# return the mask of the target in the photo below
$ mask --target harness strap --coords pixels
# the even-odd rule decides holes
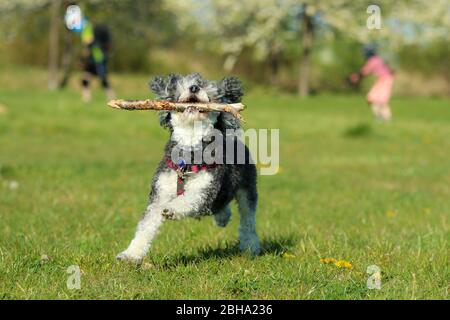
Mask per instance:
[[[166,158],[164,161],[168,167],[176,171],[178,176],[177,179],[177,196],[184,194],[184,188],[186,181],[187,175],[210,169],[217,167],[217,164],[206,164],[196,165],[198,164],[180,166],[176,164],[170,159]]]

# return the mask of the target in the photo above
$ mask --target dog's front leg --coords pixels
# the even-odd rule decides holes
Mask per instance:
[[[202,171],[190,177],[185,186],[185,189],[183,194],[176,197],[171,201],[166,204],[162,211],[162,215],[165,219],[172,220],[179,220],[188,217],[193,217],[212,214],[211,209],[212,203],[216,197],[218,190],[219,189],[212,186],[212,182],[214,178],[212,174],[206,171]]]
[[[147,253],[149,249],[150,245],[158,230],[163,221],[163,217],[161,214],[161,207],[155,203],[151,203],[147,208],[142,219],[139,223],[134,237],[127,249],[117,255],[118,260],[131,262],[136,264],[140,264]]]
[[[152,183],[152,190],[150,194],[149,204],[146,209],[143,217],[139,223],[134,237],[127,249],[120,253],[116,258],[119,260],[127,261],[139,264],[143,260],[149,249],[152,241],[156,235],[158,230],[164,219],[164,216],[162,215],[163,209],[167,207],[165,203],[170,203],[176,195],[176,174],[173,170],[165,171],[161,171],[161,164],[157,172]]]

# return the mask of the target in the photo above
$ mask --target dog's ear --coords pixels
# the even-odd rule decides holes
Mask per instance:
[[[170,98],[170,99],[174,98],[173,96],[177,89],[177,86],[180,81],[181,81],[182,77],[181,75],[172,73],[168,75],[167,87],[168,95]]]
[[[244,94],[241,81],[236,77],[224,77],[219,83],[218,87],[222,102],[227,103],[236,103],[241,101],[241,98]]]
[[[149,84],[150,88],[156,95],[158,99],[165,100],[171,100],[171,89],[173,86],[173,79],[171,74],[167,79],[161,76],[157,76],[151,80]],[[161,111],[158,113],[160,125],[164,128],[170,128],[170,123],[171,115],[169,111]]]
[[[159,99],[163,99],[164,100],[168,98],[169,97],[168,82],[164,77],[160,76],[156,76],[156,77],[152,79],[149,83],[149,86],[152,91],[156,94]]]
[[[205,82],[205,81],[201,74],[197,72],[190,74],[185,77],[188,82],[193,82],[193,81],[198,85],[203,86]]]

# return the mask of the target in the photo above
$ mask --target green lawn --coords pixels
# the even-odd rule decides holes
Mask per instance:
[[[234,212],[231,224],[225,229],[215,228],[211,218],[168,222],[163,226],[141,269],[116,262],[114,256],[128,245],[146,203],[150,179],[159,160],[168,134],[160,128],[154,112],[123,112],[106,108],[103,94],[98,93],[93,104],[83,106],[75,90],[51,93],[15,82],[9,86],[0,86],[0,232],[0,299],[73,298],[180,299],[448,299],[449,282],[450,144],[450,101],[441,99],[397,98],[393,100],[394,122],[382,125],[373,121],[362,96],[318,96],[303,101],[293,96],[273,94],[255,89],[245,96],[247,127],[262,128],[280,128],[280,174],[259,177],[258,231],[263,242],[264,254],[255,258],[240,254],[237,249],[238,215]],[[138,98],[146,96],[145,78],[132,80],[142,86],[123,85],[117,89],[121,97]],[[67,290],[67,267],[77,265],[82,269],[81,290]],[[368,290],[366,268],[376,264],[381,270],[381,290]],[[350,262],[352,269],[321,263],[320,258],[333,258]]]

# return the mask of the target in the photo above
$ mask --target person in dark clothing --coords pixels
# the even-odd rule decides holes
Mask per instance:
[[[89,102],[91,98],[90,82],[95,75],[99,78],[109,100],[114,99],[114,92],[111,88],[108,79],[107,65],[108,59],[108,55],[111,45],[111,39],[108,27],[103,25],[98,25],[94,27],[86,17],[82,15],[81,10],[76,6],[71,6],[67,9],[66,18],[66,24],[69,29],[74,32],[80,33],[80,37],[83,45],[81,61],[83,66],[82,89],[82,97],[84,102]]]

